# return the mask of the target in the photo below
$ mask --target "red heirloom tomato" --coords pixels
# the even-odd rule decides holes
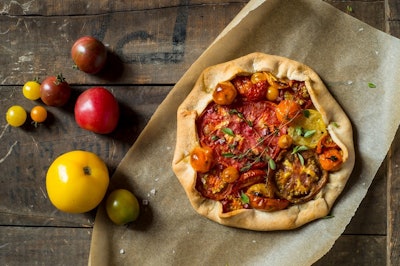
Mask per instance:
[[[56,76],[49,76],[41,83],[40,88],[41,99],[46,105],[59,107],[65,105],[69,99],[71,94],[71,89],[69,85],[65,80],[66,79],[60,74]]]
[[[79,69],[87,73],[92,74],[98,73],[104,66],[106,62],[107,56],[107,50],[103,43],[93,37],[88,36],[84,36],[77,40],[74,44],[71,50],[71,55],[74,62]]]
[[[111,133],[117,126],[119,118],[119,107],[118,102],[111,92],[102,87],[95,87],[86,90],[77,99],[74,110],[76,123],[82,128],[101,134]]]

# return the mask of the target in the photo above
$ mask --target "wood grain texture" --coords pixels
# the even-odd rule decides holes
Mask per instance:
[[[132,7],[121,7],[115,12],[113,8],[109,11],[100,10],[94,15],[46,15],[48,11],[44,8],[38,8],[43,14],[28,16],[22,15],[0,16],[0,33],[6,34],[7,38],[3,39],[0,48],[0,64],[4,69],[0,74],[0,84],[6,85],[21,84],[26,80],[36,77],[43,79],[48,75],[63,73],[65,78],[72,84],[103,84],[111,82],[115,84],[172,84],[178,81],[185,71],[207,47],[240,10],[245,3],[193,4],[189,5],[185,1],[180,1],[186,3],[167,6],[160,8],[143,7],[137,11]],[[73,64],[70,55],[70,50],[75,40],[84,35],[91,35],[104,42],[109,51],[109,61],[105,70],[97,75],[87,75],[72,68]],[[65,7],[57,6],[53,10],[72,10]],[[68,6],[64,1],[60,1],[64,5]],[[71,6],[76,6],[75,0]],[[122,30],[114,30],[119,29],[124,25]],[[169,1],[159,1],[165,3]]]
[[[50,227],[18,227],[0,226],[0,232],[2,239],[0,250],[1,265],[64,265],[66,266],[71,265],[82,266],[87,264],[89,254],[91,234],[91,229],[87,228],[70,228],[66,231],[64,228]]]
[[[92,228],[95,216],[95,211],[84,214],[72,215],[59,212],[48,201],[44,185],[44,176],[50,162],[60,153],[79,148],[96,152],[105,160],[112,174],[126,152],[134,142],[159,104],[183,74],[245,5],[249,1],[187,0],[130,1],[42,0],[7,0],[0,3],[0,113],[4,113],[11,104],[20,104],[27,110],[40,103],[27,100],[21,95],[21,87],[24,82],[35,77],[41,78],[61,72],[72,85],[74,98],[83,90],[92,86],[104,85],[113,91],[121,104],[123,116],[116,132],[108,136],[96,135],[78,128],[74,122],[72,103],[63,108],[49,108],[50,116],[48,121],[37,129],[28,124],[18,130],[5,125],[4,120],[0,122],[0,241],[0,261],[6,265],[86,265],[89,252]],[[398,133],[387,158],[377,174],[369,191],[351,222],[330,252],[314,265],[400,265],[400,216],[397,212],[400,208],[400,134]],[[398,0],[368,0],[358,1],[324,0],[338,9],[382,31],[400,38],[400,5]],[[73,69],[69,53],[73,42],[81,35],[94,35],[107,45],[109,52],[109,61],[106,69],[98,75],[87,75]]]
[[[168,93],[171,88],[170,86],[106,86],[113,93],[119,102],[121,110],[120,121],[115,132],[108,135],[99,135],[79,128],[75,122],[73,112],[73,104],[68,105],[64,108],[47,107],[49,114],[48,120],[37,128],[28,122],[21,129],[3,125],[2,127],[0,147],[2,161],[1,166],[2,174],[0,190],[1,199],[0,214],[0,225],[22,225],[33,226],[37,225],[52,226],[92,226],[94,218],[94,213],[83,215],[74,215],[58,212],[52,207],[47,197],[45,185],[45,174],[50,163],[59,155],[67,151],[78,149],[91,151],[97,154],[106,162],[111,175],[123,157],[147,123],[154,111]],[[15,103],[21,104],[28,111],[38,103],[23,99],[20,86],[2,86],[0,90],[0,97],[4,103],[0,105],[0,113],[5,113],[9,105]],[[88,87],[82,86],[74,86],[73,98],[80,92]],[[70,100],[71,103],[76,101]]]
[[[388,181],[387,191],[388,199],[388,206],[387,213],[388,218],[387,249],[387,257],[388,265],[400,265],[400,230],[399,226],[400,222],[400,212],[399,214],[400,206],[400,130],[398,130],[395,139],[389,152],[388,169],[389,176]]]

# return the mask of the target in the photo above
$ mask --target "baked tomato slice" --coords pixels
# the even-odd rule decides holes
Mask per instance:
[[[322,169],[318,161],[318,157],[312,150],[308,150],[294,153],[288,151],[282,152],[279,156],[279,160],[277,164],[277,170],[275,173],[274,180],[276,184],[277,194],[282,198],[284,198],[291,202],[296,204],[303,203],[313,198],[318,193],[328,180],[328,173],[326,170]]]
[[[233,185],[230,183],[224,181],[215,171],[211,171],[210,173],[198,174],[196,188],[204,197],[214,200],[219,201],[224,199],[227,195],[231,193]]]

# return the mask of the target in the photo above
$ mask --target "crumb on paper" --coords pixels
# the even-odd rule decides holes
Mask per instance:
[[[252,240],[252,243],[256,243],[257,241],[256,240]]]
[[[353,83],[353,81],[352,80],[348,80],[347,83],[348,85],[352,85]]]
[[[125,254],[125,250],[124,249],[120,249],[120,254]]]
[[[358,31],[361,32],[365,29],[362,27],[361,28],[360,27]]]
[[[148,197],[153,196],[156,194],[156,190],[154,187],[153,190],[152,188],[148,194]]]

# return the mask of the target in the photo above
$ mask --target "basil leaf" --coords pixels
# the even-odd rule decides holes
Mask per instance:
[[[222,132],[226,134],[231,136],[235,136],[235,135],[232,129],[228,128],[222,128],[222,130],[221,128]]]
[[[241,192],[241,199],[242,203],[247,204],[249,204],[250,200],[249,198],[245,193]]]
[[[297,155],[300,161],[301,165],[305,166],[304,165],[304,157],[299,153],[297,153]]]
[[[304,137],[306,138],[310,137],[316,133],[316,130],[306,130],[304,133]]]
[[[295,146],[293,149],[292,154],[295,154],[301,151],[309,150],[308,149],[308,147],[303,145],[299,146]]]
[[[295,130],[296,134],[300,136],[302,136],[303,132],[303,131],[302,127],[298,126],[295,128]]]
[[[339,128],[340,127],[338,123],[336,122],[331,122],[331,125],[337,128]]]
[[[226,158],[232,158],[236,156],[232,153],[222,153],[221,155]]]
[[[275,161],[271,158],[272,159],[269,159],[268,163],[271,170],[275,170],[276,169],[276,165]]]

